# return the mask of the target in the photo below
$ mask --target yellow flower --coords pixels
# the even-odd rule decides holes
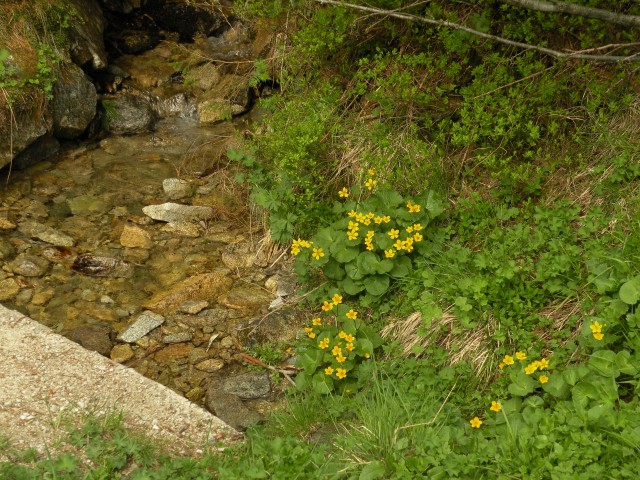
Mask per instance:
[[[335,345],[331,351],[332,355],[337,356],[342,354],[342,349],[337,345]]]
[[[483,424],[482,420],[480,420],[477,416],[470,420],[471,427],[474,428],[481,428],[479,427]]]
[[[338,338],[344,339],[347,335],[347,333],[343,331],[340,331],[338,335],[340,337]]]
[[[420,205],[414,204],[410,201],[408,201],[406,205],[410,213],[419,213],[421,208]]]
[[[524,370],[527,375],[529,375],[533,373],[537,370],[539,366],[539,362],[535,361],[526,366]]]
[[[504,364],[505,365],[512,365],[514,364],[514,360],[512,356],[508,355],[505,355],[502,361]]]
[[[384,251],[386,259],[387,258],[393,258],[395,255],[395,250],[393,249],[389,249]]]
[[[345,187],[344,187],[339,191],[338,195],[339,193],[340,198],[347,198],[349,195],[348,189]]]
[[[308,333],[308,337],[311,339],[314,339],[316,337],[316,333],[310,332],[312,333]]]
[[[548,376],[543,374],[544,375],[540,375],[539,380],[541,384],[544,384],[548,382],[549,380]]]
[[[369,243],[366,243],[366,250],[370,251],[374,250],[374,248],[373,244]]]
[[[313,243],[305,240],[301,240],[300,242],[300,246],[306,248],[310,248]]]
[[[413,250],[413,238],[409,237],[404,242],[404,247],[405,251],[410,252]]]
[[[363,223],[366,227],[367,226],[371,224],[371,220],[369,218],[365,218],[363,221]]]
[[[594,322],[594,323],[589,326],[591,327],[589,327],[592,333],[601,333],[603,325],[601,324],[597,321]]]
[[[360,223],[356,222],[349,221],[348,225],[348,229],[351,230],[358,230],[359,224]]]
[[[355,217],[357,213],[353,210],[352,210],[350,211],[349,211],[347,215],[351,218]]]
[[[332,375],[334,371],[332,367],[330,366],[324,369],[324,373],[327,375]]]
[[[413,228],[414,227],[410,226],[406,228],[406,232],[408,233],[412,233],[413,232]]]
[[[423,235],[419,233],[415,233],[413,236],[413,239],[417,242],[419,242],[423,240]]]
[[[375,169],[368,169],[368,174],[371,176],[375,175],[376,172]]]
[[[295,256],[299,254],[300,253],[300,249],[299,246],[295,245],[294,244],[291,248],[291,254]]]
[[[490,410],[496,412],[500,412],[502,408],[502,407],[501,403],[496,401],[492,401],[491,405]]]
[[[326,311],[330,311],[334,306],[334,304],[329,302],[330,301],[324,301],[322,306],[322,310],[326,312]]]
[[[374,219],[374,223],[378,224],[378,225],[382,223],[383,221],[383,217],[379,216],[375,216]]]
[[[369,212],[366,214],[366,218],[370,220],[373,219],[374,219],[375,215],[373,212]]]
[[[318,326],[322,325],[322,320],[319,318],[313,318],[312,321],[312,325],[317,326]]]
[[[600,333],[593,333],[593,338],[599,341],[601,341],[603,339],[604,335],[605,334],[598,332]]]
[[[405,245],[405,242],[399,239],[398,239],[393,245],[396,250],[403,250]]]
[[[346,317],[352,319],[356,319],[357,317],[357,312],[352,309],[351,309],[346,313]]]
[[[305,327],[304,330],[305,333],[308,333],[313,332],[313,328],[311,327]]]
[[[391,221],[391,217],[389,216],[384,216],[382,219],[383,222],[385,223],[389,223]]]
[[[375,186],[377,183],[377,181],[372,178],[369,178],[365,184],[365,185],[368,190],[372,190]]]
[[[354,350],[355,346],[354,347],[353,343],[347,343],[345,348],[349,351],[350,351],[350,352]]]
[[[414,232],[415,230],[416,232],[422,230],[423,226],[422,228],[421,224],[417,223],[413,225]]]
[[[319,342],[319,346],[321,349],[325,349],[328,348],[329,344],[330,343],[329,338],[325,338]]]
[[[312,257],[318,260],[325,255],[322,248],[314,248],[313,250]]]
[[[543,358],[538,361],[538,367],[540,371],[549,367],[549,363],[548,359]]]
[[[345,341],[350,343],[354,341],[355,339],[355,337],[351,334],[346,334],[344,338]]]
[[[338,363],[342,363],[346,361],[346,357],[345,357],[341,354],[340,354],[336,356],[336,360]]]
[[[373,230],[368,230],[366,237],[371,239],[372,238],[375,236],[375,231]]]
[[[346,369],[341,368],[337,368],[336,373],[336,377],[340,379],[344,379],[347,375],[347,373]]]
[[[503,362],[500,362],[498,366],[500,368],[498,369],[503,369],[505,365]]]
[[[332,301],[334,305],[338,305],[338,304],[342,303],[343,297],[337,293],[332,296]]]
[[[363,222],[366,218],[366,216],[365,215],[361,213],[357,213],[355,217],[357,222]]]
[[[388,236],[392,239],[397,239],[399,236],[399,230],[395,229],[391,229],[388,233],[387,231]]]
[[[357,237],[358,239],[358,234],[357,230],[351,230],[353,231],[348,231],[347,234],[348,240],[355,240]]]
[[[371,358],[370,357],[370,353],[366,352],[365,351],[364,357],[367,359]]]
[[[519,352],[516,352],[515,357],[519,360],[525,360],[527,357],[526,353],[521,351],[517,351]]]

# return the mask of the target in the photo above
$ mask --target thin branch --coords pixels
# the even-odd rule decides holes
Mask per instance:
[[[541,0],[500,0],[504,3],[523,8],[550,13],[563,13],[601,20],[610,23],[632,27],[636,27],[640,26],[640,16],[623,14],[606,10],[579,5],[558,0],[543,1]]]
[[[533,50],[557,58],[564,58],[590,60],[595,61],[606,62],[640,61],[639,53],[628,56],[593,55],[585,54],[567,53],[543,47],[510,40],[494,35],[489,34],[455,23],[443,20],[439,20],[402,13],[397,13],[381,9],[374,8],[333,0],[313,0],[319,3],[333,5],[345,8],[349,8],[376,14],[383,15],[408,21],[417,22],[463,31],[479,37],[484,38],[508,45],[528,50]]]

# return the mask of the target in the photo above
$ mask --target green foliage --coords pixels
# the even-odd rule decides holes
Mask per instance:
[[[366,181],[365,187],[374,193],[364,197],[358,189],[353,189],[351,194],[359,199],[335,203],[333,209],[335,216],[347,215],[320,229],[310,241],[297,240],[293,242],[292,253],[297,256],[295,272],[303,278],[308,278],[314,268],[320,269],[325,277],[340,291],[352,296],[364,295],[361,302],[366,305],[377,304],[390,289],[393,281],[408,276],[412,268],[412,257],[425,252],[424,241],[429,223],[443,212],[443,206],[433,191],[426,191],[410,200],[402,197],[397,191],[385,189],[373,190],[377,181],[372,176]],[[345,198],[350,195],[345,187],[339,194]]]
[[[342,394],[354,393],[370,380],[372,365],[372,354],[382,344],[382,340],[376,332],[361,319],[357,318],[358,313],[342,303],[342,295],[334,294],[331,300],[323,303],[323,311],[328,312],[333,311],[335,316],[331,319],[318,317],[311,320],[311,325],[305,328],[306,340],[300,343],[298,350],[299,358],[298,363],[302,371],[296,376],[296,385],[300,390],[310,389],[320,394],[327,394],[337,391]]]

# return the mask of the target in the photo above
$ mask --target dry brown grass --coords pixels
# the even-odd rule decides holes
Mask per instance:
[[[498,321],[491,317],[486,322],[472,329],[461,330],[459,320],[448,310],[438,319],[434,319],[429,326],[424,323],[420,312],[415,312],[406,318],[388,324],[381,332],[381,337],[399,343],[403,355],[423,358],[425,354],[413,352],[426,350],[431,346],[436,345],[450,352],[449,363],[453,364],[463,361],[469,363],[478,377],[486,381],[494,376],[500,359],[492,353],[502,345],[490,340],[500,327]],[[543,343],[548,345],[555,332],[566,329],[571,318],[581,313],[579,300],[571,299],[549,305],[540,312],[541,316],[550,320],[552,326],[534,331]],[[581,321],[577,325],[563,343],[565,344],[576,337],[580,331]],[[542,353],[546,356],[553,354],[553,350],[548,348]]]

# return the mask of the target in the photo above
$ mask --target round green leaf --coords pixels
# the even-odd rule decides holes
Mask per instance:
[[[372,295],[376,295],[376,296],[384,294],[389,288],[390,280],[388,276],[384,275],[374,275],[367,278],[365,284],[366,291]]]
[[[639,275],[624,283],[620,288],[619,293],[620,299],[624,302],[629,305],[635,305],[640,299],[640,275]]]

